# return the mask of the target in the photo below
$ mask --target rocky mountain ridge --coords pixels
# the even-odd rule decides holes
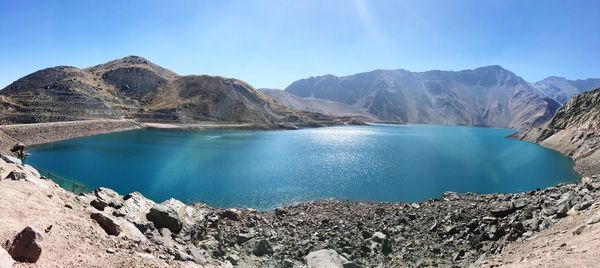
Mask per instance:
[[[215,76],[199,75],[180,76],[141,57],[130,56],[84,69],[67,66],[60,66],[41,70],[19,79],[0,91],[0,123],[28,123],[66,121],[90,119],[133,119],[149,122],[172,122],[189,123],[207,121],[248,123],[263,124],[269,126],[286,125],[291,126],[320,125],[320,121],[334,123],[336,118],[315,114],[296,111],[275,103],[269,98],[261,94],[248,84],[240,80]]]
[[[600,79],[596,79],[592,78],[586,79],[569,80],[563,77],[551,76],[540,81],[536,82],[532,84],[534,87],[555,100],[561,104],[565,103],[573,97],[577,95],[600,87]]]
[[[359,119],[370,122],[381,121],[363,109],[362,108],[334,101],[315,98],[298,97],[283,90],[275,89],[262,89],[258,89],[261,93],[271,98],[278,103],[287,107],[300,111],[313,112],[335,116],[342,117],[350,117]]]
[[[553,118],[544,125],[517,133],[515,137],[525,140],[538,143],[544,146],[558,151],[569,156],[575,160],[575,169],[583,175],[600,173],[600,87],[598,89],[585,93],[576,96],[560,108],[557,111]]]
[[[495,65],[457,72],[445,71],[412,72],[404,70],[380,70],[341,77],[326,75],[299,80],[286,87],[286,91],[300,97],[310,97],[335,101],[362,108],[380,120],[413,123],[423,123],[502,127],[522,129],[538,125],[548,120],[559,106],[557,102],[545,96],[520,77],[500,66]]]

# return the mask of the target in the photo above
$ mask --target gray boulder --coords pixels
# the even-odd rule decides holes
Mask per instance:
[[[123,204],[123,198],[118,193],[113,190],[102,187],[96,188],[93,193],[96,198],[91,202],[92,206],[99,210],[105,210],[103,209],[108,206],[119,209]]]
[[[383,242],[387,237],[386,235],[380,232],[375,232],[372,236],[372,240],[379,243]]]
[[[235,221],[239,221],[241,218],[241,213],[239,210],[231,208],[232,209],[228,209],[221,212],[220,215],[221,218],[226,218]]]
[[[24,172],[12,171],[5,177],[5,179],[16,180],[26,180],[27,175]]]
[[[123,217],[128,221],[134,224],[140,231],[144,232],[147,230],[152,228],[152,223],[147,220],[146,215],[155,204],[153,201],[146,198],[138,192],[134,192],[129,194],[124,197],[124,201],[122,207],[113,211],[113,215],[119,217]]]
[[[343,264],[343,260],[335,250],[329,249],[324,249],[316,251],[310,252],[306,257],[307,266],[310,268],[344,268]]]
[[[263,239],[259,241],[258,241],[253,250],[253,254],[257,256],[261,256],[271,254],[273,253],[273,249],[269,242],[267,240]]]
[[[146,215],[146,218],[154,224],[156,228],[167,228],[171,231],[176,234],[180,232],[182,228],[182,222],[179,218],[176,211],[169,207],[159,204],[155,204]]]
[[[22,262],[26,262],[35,263],[39,258],[41,254],[42,250],[42,236],[40,232],[34,228],[28,226],[22,230],[19,234],[17,234],[8,250],[9,255],[15,260]]]

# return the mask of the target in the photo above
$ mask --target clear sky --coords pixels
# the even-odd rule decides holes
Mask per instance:
[[[42,68],[60,65],[86,67],[129,55],[139,55],[180,74],[208,74],[239,78],[257,87],[283,88],[298,79],[323,74],[345,75],[377,69],[403,69],[421,71],[433,69],[452,70],[468,69],[486,65],[499,64],[532,82],[552,75],[564,76],[571,79],[600,76],[600,1],[592,0],[414,0],[410,1],[394,0],[216,0],[164,1],[144,0],[110,1],[64,0],[54,1],[0,0],[0,88],[25,75]]]

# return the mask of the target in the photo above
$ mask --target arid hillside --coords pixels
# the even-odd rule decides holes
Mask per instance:
[[[141,57],[129,56],[124,58],[84,69],[66,66],[62,66],[44,69],[21,78],[0,91],[0,123],[31,123],[65,121],[92,119],[133,119],[149,122],[168,122],[191,123],[206,121],[249,123],[269,125],[318,125],[320,121],[335,121],[331,117],[296,111],[275,103],[272,99],[261,94],[245,82],[235,79],[214,76],[200,75],[180,76]]]

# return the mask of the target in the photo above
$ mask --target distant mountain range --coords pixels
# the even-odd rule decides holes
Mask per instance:
[[[371,122],[379,120],[368,112],[365,109],[347,104],[329,100],[308,97],[306,98],[297,96],[283,90],[275,89],[257,89],[263,94],[270,97],[275,101],[280,104],[296,110],[320,113],[334,116],[345,117],[354,117],[362,120]]]
[[[533,83],[533,86],[558,102],[564,104],[573,97],[578,94],[592,90],[600,87],[600,79],[593,79],[593,78],[582,80],[568,80],[562,77],[551,76],[543,80]]]
[[[216,76],[198,75],[181,76],[138,56],[130,56],[84,69],[62,66],[44,69],[21,78],[0,91],[0,123],[22,123],[64,121],[98,118],[130,118],[142,121],[193,123],[203,121],[250,123],[274,126],[278,125],[307,126],[346,122],[351,118],[374,122],[419,123],[502,127],[523,129],[539,125],[550,119],[561,103],[578,94],[600,86],[600,79],[570,80],[553,76],[531,84],[501,66],[488,66],[471,70],[411,72],[404,70],[378,70],[341,77],[327,75],[298,80],[284,90],[268,89],[256,90],[245,82],[235,79]]]
[[[189,123],[204,121],[216,121],[263,124],[268,125],[286,124],[301,125],[319,125],[317,121],[328,117],[293,110],[279,104],[259,93],[251,86],[240,80],[214,76],[200,75],[180,76],[141,57],[130,56],[86,69],[64,66],[43,69],[21,78],[0,91],[0,123],[22,123],[66,121],[96,118],[130,118],[142,121],[159,121]]]
[[[504,127],[522,129],[541,124],[549,119],[561,104],[549,97],[515,74],[499,66],[488,66],[472,70],[412,72],[404,70],[379,70],[342,77],[327,75],[298,80],[284,90],[299,97],[323,99],[343,103],[364,110],[379,120],[406,123],[425,123]]]

